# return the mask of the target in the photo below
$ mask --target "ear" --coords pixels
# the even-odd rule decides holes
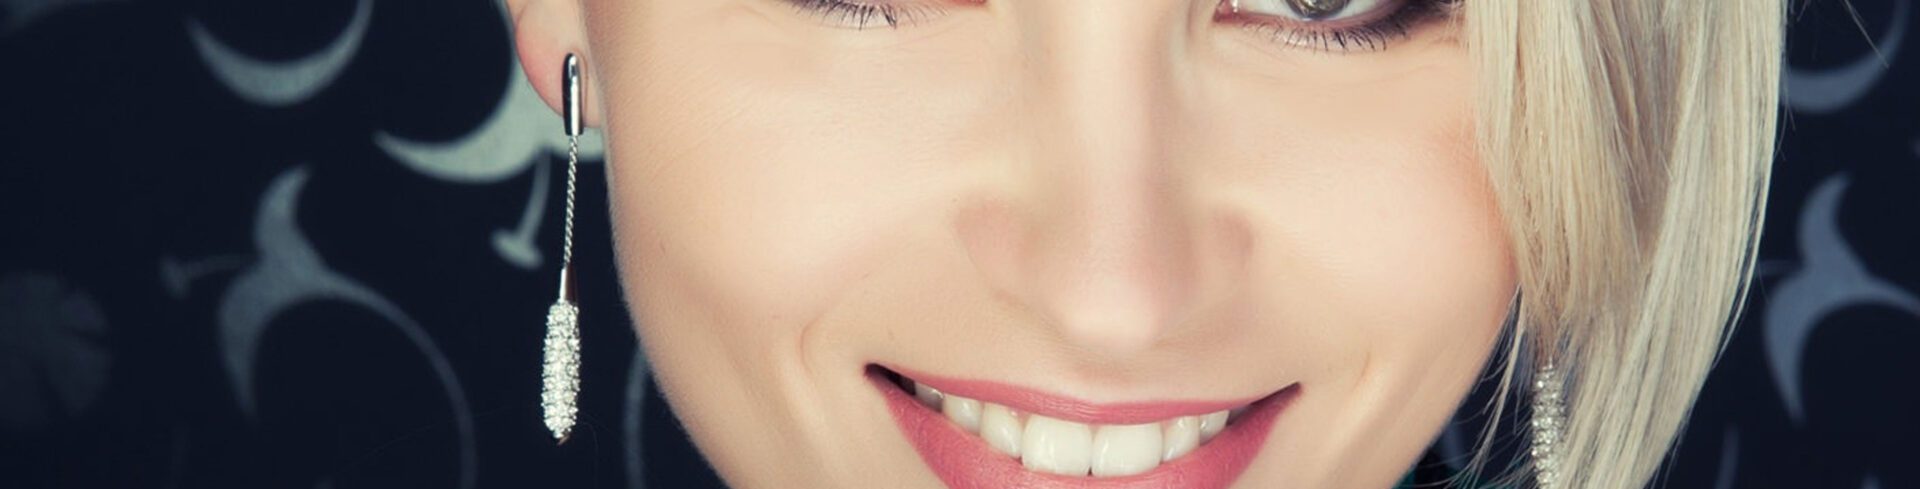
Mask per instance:
[[[593,72],[591,58],[586,51],[585,32],[578,0],[505,0],[512,20],[516,51],[525,75],[545,103],[557,113],[561,113],[562,95],[562,70],[565,56],[570,53],[579,54],[583,67],[582,76],[589,76]],[[590,102],[599,94],[592,93],[593,83],[582,81],[582,105],[584,123],[590,126],[599,126],[601,119],[598,104]]]

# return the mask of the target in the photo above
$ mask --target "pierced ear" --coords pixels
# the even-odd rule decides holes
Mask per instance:
[[[580,55],[584,77],[590,78],[593,71],[592,58],[586,51],[585,35],[579,3],[573,0],[506,0],[512,19],[516,51],[525,75],[544,102],[558,114],[562,113],[562,76],[565,56],[570,53]],[[589,126],[600,126],[601,117],[591,79],[582,83],[583,101],[582,106],[584,123]]]

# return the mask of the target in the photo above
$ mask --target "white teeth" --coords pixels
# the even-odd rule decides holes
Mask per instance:
[[[1200,420],[1200,442],[1204,443],[1220,433],[1225,428],[1229,412],[1224,410],[1203,415]]]
[[[913,391],[917,400],[928,407],[937,410],[941,409],[941,401],[944,395],[939,391],[921,384],[915,383]]]
[[[1028,470],[1061,475],[1084,476],[1088,474],[1091,463],[1092,430],[1088,425],[1035,415],[1030,415],[1022,436],[1022,463]]]
[[[1160,464],[1162,455],[1162,429],[1159,423],[1115,426],[1103,426],[1098,429],[1093,440],[1092,474],[1097,477],[1113,477],[1139,474],[1151,470]]]
[[[1017,457],[1021,455],[1023,428],[1021,422],[1013,411],[1001,405],[986,402],[981,415],[979,434],[990,446],[1003,453]]]
[[[947,395],[944,401],[942,410],[948,418],[971,433],[978,433],[982,414],[982,406],[980,401],[957,396]]]
[[[1230,421],[1245,411],[1245,407],[1136,425],[1092,425],[1014,411],[1006,406],[944,393],[928,386],[905,381],[917,402],[941,413],[959,427],[980,437],[994,450],[1019,459],[1029,471],[1068,476],[1121,477],[1150,472],[1160,465],[1187,455],[1222,432]]]
[[[1193,416],[1183,416],[1166,423],[1163,435],[1163,446],[1162,461],[1169,461],[1182,456],[1192,451],[1199,443],[1199,431],[1200,418]]]

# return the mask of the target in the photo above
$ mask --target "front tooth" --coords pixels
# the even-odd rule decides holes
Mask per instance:
[[[1228,411],[1223,410],[1216,412],[1207,414],[1202,417],[1200,423],[1200,441],[1203,443],[1209,440],[1219,433],[1225,428],[1228,417]]]
[[[1085,476],[1089,472],[1091,461],[1092,432],[1088,425],[1030,414],[1023,433],[1021,450],[1023,466],[1032,471],[1071,476]]]
[[[915,397],[924,405],[933,409],[941,409],[941,401],[943,394],[939,391],[923,384],[915,383],[914,388]]]
[[[984,403],[980,421],[979,435],[992,447],[1004,453],[1017,457],[1021,455],[1022,433],[1023,429],[1017,416],[1007,407],[991,403]]]
[[[944,400],[943,411],[948,418],[970,433],[978,433],[981,421],[982,406],[980,401],[951,395],[946,395]]]
[[[1193,416],[1182,416],[1167,423],[1163,436],[1164,448],[1161,461],[1169,461],[1182,456],[1192,451],[1199,444],[1200,428],[1200,418]]]
[[[1111,477],[1133,475],[1150,471],[1160,464],[1162,453],[1162,429],[1158,423],[1100,427],[1093,440],[1092,474],[1097,477]]]

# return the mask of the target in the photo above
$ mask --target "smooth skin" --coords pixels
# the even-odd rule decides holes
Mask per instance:
[[[890,418],[862,369],[876,362],[940,375],[1006,382],[1097,402],[1251,398],[1297,383],[1302,389],[1237,487],[1389,487],[1400,479],[1448,421],[1492,352],[1516,289],[1512,256],[1472,135],[1475,78],[1453,22],[1428,22],[1378,52],[1330,53],[1290,46],[1215,19],[1212,0],[996,0],[946,3],[945,13],[894,29],[836,28],[782,0],[509,0],[522,64],[543,99],[557,106],[564,53],[581,52],[588,70],[587,121],[604,128],[620,274],[631,311],[662,391],[702,452],[733,487],[941,487]]]

